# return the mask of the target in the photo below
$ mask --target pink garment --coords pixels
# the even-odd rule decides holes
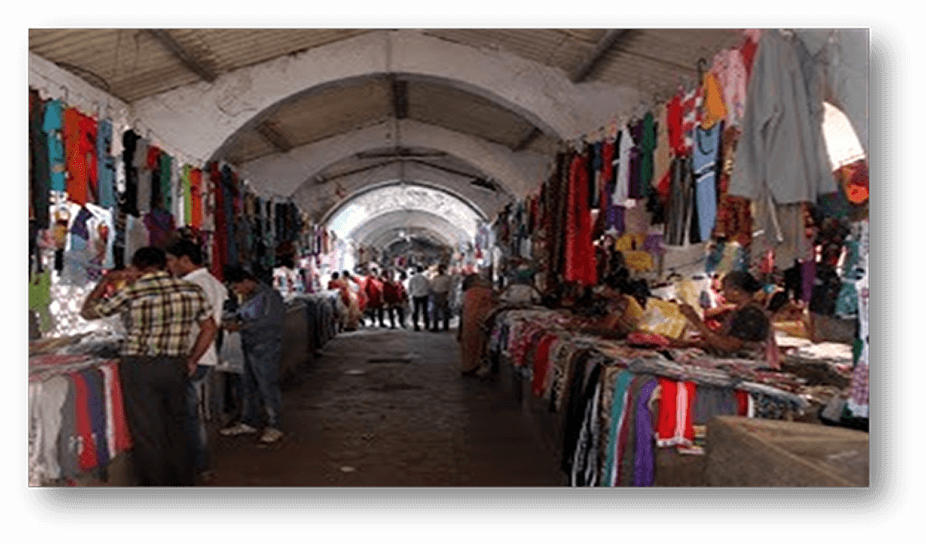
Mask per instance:
[[[748,77],[741,52],[737,49],[724,49],[714,56],[710,73],[716,77],[721,87],[724,101],[727,108],[726,127],[738,126],[744,114],[746,98],[746,85]]]

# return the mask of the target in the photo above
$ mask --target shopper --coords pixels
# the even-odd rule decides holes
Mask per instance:
[[[449,331],[450,309],[449,299],[452,283],[452,277],[446,274],[447,266],[441,263],[438,267],[438,273],[430,282],[432,302],[434,307],[433,324],[432,331],[437,332],[442,322],[444,331]]]
[[[421,266],[417,266],[414,274],[409,281],[408,293],[411,297],[413,305],[412,321],[414,326],[414,331],[419,331],[419,315],[423,315],[424,326],[426,330],[430,329],[430,321],[428,309],[428,299],[430,291],[430,282],[424,274],[424,270]]]
[[[203,388],[210,378],[213,369],[219,362],[214,342],[197,363],[196,370],[187,382],[186,388],[187,416],[187,432],[197,476],[202,479],[207,479],[211,476],[209,466],[207,433],[205,423],[201,417],[199,408],[203,400]],[[204,267],[201,247],[194,242],[186,239],[181,239],[166,250],[167,267],[173,276],[200,286],[213,309],[213,318],[216,324],[221,323],[224,304],[228,294],[227,288]],[[198,335],[198,325],[193,332]]]
[[[405,329],[404,310],[404,305],[408,299],[403,284],[398,280],[394,280],[390,272],[384,271],[382,274],[383,296],[385,308],[388,313],[390,324],[390,328],[394,329],[396,322],[396,313],[398,316],[399,325]]]
[[[138,483],[144,486],[187,486],[195,484],[195,475],[184,430],[187,419],[185,388],[190,375],[195,373],[198,363],[213,343],[217,329],[213,316],[214,312],[202,288],[195,284],[171,277],[166,270],[166,256],[164,250],[154,247],[143,247],[135,252],[129,268],[108,273],[88,296],[82,307],[81,316],[89,320],[122,313],[127,328],[120,368],[120,375],[126,419],[133,439],[133,457]],[[190,337],[195,326],[200,328],[190,349]]]
[[[270,286],[258,281],[253,274],[239,267],[230,269],[225,276],[232,289],[242,300],[236,315],[236,322],[226,324],[227,329],[240,331],[245,360],[243,379],[244,407],[241,421],[220,431],[225,436],[256,433],[262,422],[260,414],[265,413],[267,417],[260,441],[267,443],[277,442],[283,435],[280,429],[281,409],[281,395],[279,385],[279,374],[282,355],[282,342],[285,308],[282,296]]]
[[[371,272],[367,277],[364,285],[364,289],[367,300],[367,315],[370,319],[373,326],[378,321],[380,327],[385,327],[384,318],[383,285],[376,268],[371,268]]]
[[[463,297],[461,316],[457,339],[460,343],[461,363],[461,373],[465,376],[473,376],[479,371],[489,333],[485,329],[485,321],[492,310],[495,302],[495,298],[490,282],[475,272],[467,276],[462,283]]]

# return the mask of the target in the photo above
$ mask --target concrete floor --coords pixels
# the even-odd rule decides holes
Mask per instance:
[[[562,486],[564,482],[553,453],[528,420],[521,407],[498,382],[461,376],[455,331],[435,333],[373,328],[338,335],[325,346],[321,357],[301,367],[295,383],[283,389],[283,440],[271,446],[260,444],[254,435],[223,437],[213,432],[212,446],[215,475],[212,486],[403,487],[495,487]]]

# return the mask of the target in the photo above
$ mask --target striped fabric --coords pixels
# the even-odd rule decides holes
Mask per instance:
[[[186,356],[190,353],[189,332],[194,325],[212,316],[212,308],[203,291],[198,285],[171,277],[167,272],[159,271],[141,277],[133,284],[119,291],[110,298],[98,300],[91,309],[103,317],[122,312],[127,312],[127,337],[122,350],[122,355],[151,356]]]

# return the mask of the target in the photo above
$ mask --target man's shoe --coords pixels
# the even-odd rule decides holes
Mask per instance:
[[[260,441],[264,443],[274,443],[282,438],[283,434],[280,430],[271,427],[267,427],[264,431],[261,437],[260,436]]]
[[[226,436],[234,436],[244,434],[252,434],[257,432],[257,429],[251,426],[244,423],[238,423],[236,425],[222,429],[219,431],[221,435]]]

